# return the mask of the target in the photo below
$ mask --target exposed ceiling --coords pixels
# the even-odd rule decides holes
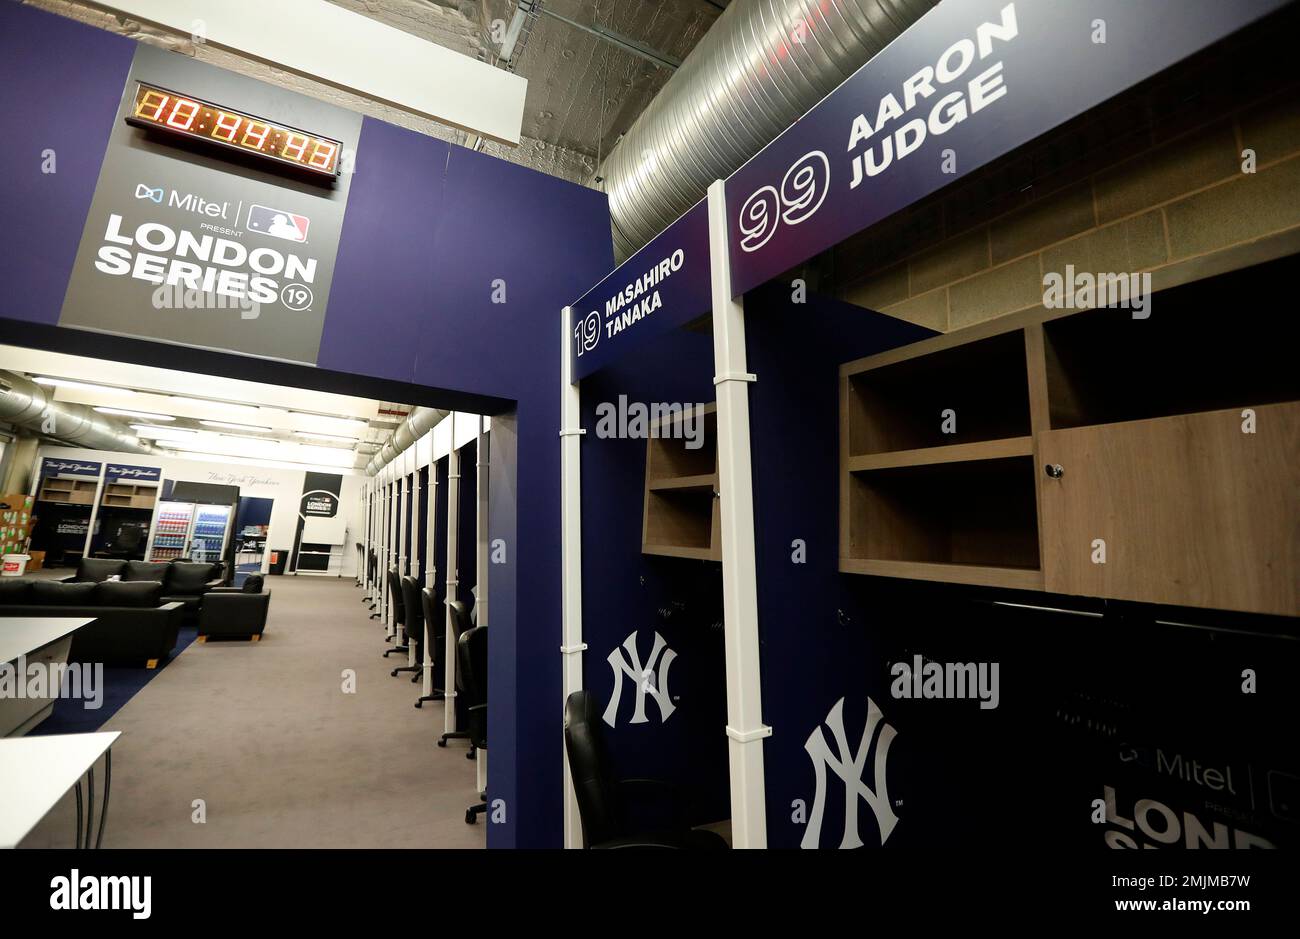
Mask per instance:
[[[410,411],[409,405],[88,358],[0,345],[0,369],[21,373],[50,387],[56,400],[101,409],[159,447],[176,450],[179,456],[239,457],[274,463],[291,463],[348,468],[361,468]]]
[[[500,39],[517,9],[517,0],[327,0],[332,3],[453,50],[512,70],[529,80],[521,140],[517,148],[486,141],[480,148],[498,157],[586,185],[594,185],[597,165],[672,75],[672,67],[659,64],[591,31],[613,33],[669,62],[683,60],[732,0],[531,0],[535,11],[510,63],[499,63]],[[32,5],[263,80],[456,143],[472,145],[477,143],[463,132],[209,44],[195,43],[191,37],[110,13],[88,0],[23,0]]]

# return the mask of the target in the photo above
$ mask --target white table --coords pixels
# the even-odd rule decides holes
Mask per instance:
[[[14,663],[20,682],[24,671],[21,666],[35,663],[47,668],[66,663],[71,644],[71,635],[77,630],[94,621],[93,617],[0,617],[0,663]],[[49,716],[59,693],[59,688],[52,688],[47,698],[12,697],[0,699],[0,737],[25,733]]]
[[[94,796],[93,769],[101,755],[105,755],[105,781],[102,801],[100,833],[107,810],[112,756],[106,754],[121,732],[96,732],[90,733],[0,739],[0,849],[15,848],[74,785],[80,790],[80,779],[89,773],[92,803]],[[93,840],[94,814],[92,806],[85,823],[87,847]],[[79,803],[77,840],[81,841]]]

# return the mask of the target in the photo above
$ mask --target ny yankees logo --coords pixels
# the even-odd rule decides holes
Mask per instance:
[[[636,632],[632,631],[621,647],[616,647],[607,658],[613,672],[613,692],[603,716],[604,721],[612,727],[615,725],[621,699],[624,675],[634,683],[636,690],[635,705],[631,723],[646,723],[645,700],[647,694],[651,695],[658,705],[662,723],[676,710],[667,692],[668,670],[677,653],[667,647],[665,640],[655,631],[654,642],[647,664],[643,667],[636,646]],[[660,661],[657,676],[655,662]]]
[[[830,766],[845,785],[845,823],[840,849],[863,847],[858,830],[858,798],[865,800],[875,816],[882,846],[898,822],[888,795],[886,777],[888,749],[897,732],[887,723],[882,723],[883,715],[872,699],[868,697],[868,713],[860,744],[856,752],[850,751],[843,721],[843,697],[831,709],[824,723],[830,728],[835,744],[837,754],[832,754],[820,724],[810,735],[804,746],[813,761],[816,785],[813,808],[801,844],[802,848],[819,848],[826,790],[826,766]],[[874,740],[875,753],[874,766],[874,791],[865,785],[861,777]],[[879,725],[881,729],[877,739],[876,730]]]

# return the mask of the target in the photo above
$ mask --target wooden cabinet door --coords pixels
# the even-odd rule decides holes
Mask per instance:
[[[1297,616],[1297,579],[1300,575],[1300,403],[1254,407],[1255,433],[1243,433],[1243,411],[1238,409],[1043,432],[1038,435],[1040,511],[1045,587],[1049,592]],[[1105,563],[1094,562],[1098,539],[1105,543]],[[1053,464],[1062,467],[1058,479],[1045,474]]]

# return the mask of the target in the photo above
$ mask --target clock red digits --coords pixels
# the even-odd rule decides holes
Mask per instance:
[[[242,121],[241,116],[218,110],[216,124],[211,135],[217,139],[233,143],[237,131]]]
[[[300,162],[303,160],[306,148],[309,142],[309,138],[301,134],[293,133],[288,133],[285,145],[282,151],[282,156]]]
[[[250,120],[246,131],[241,141],[242,145],[260,150],[264,143],[270,131],[270,126],[264,123],[253,121]]]
[[[337,145],[318,139],[311,158],[308,162],[311,166],[326,170],[330,169],[337,149]]]
[[[153,90],[149,90],[141,97],[137,107],[136,115],[151,121],[158,121],[167,104],[171,100],[169,96]]]
[[[200,105],[193,101],[178,97],[166,122],[170,126],[183,130],[189,130],[200,109]]]

